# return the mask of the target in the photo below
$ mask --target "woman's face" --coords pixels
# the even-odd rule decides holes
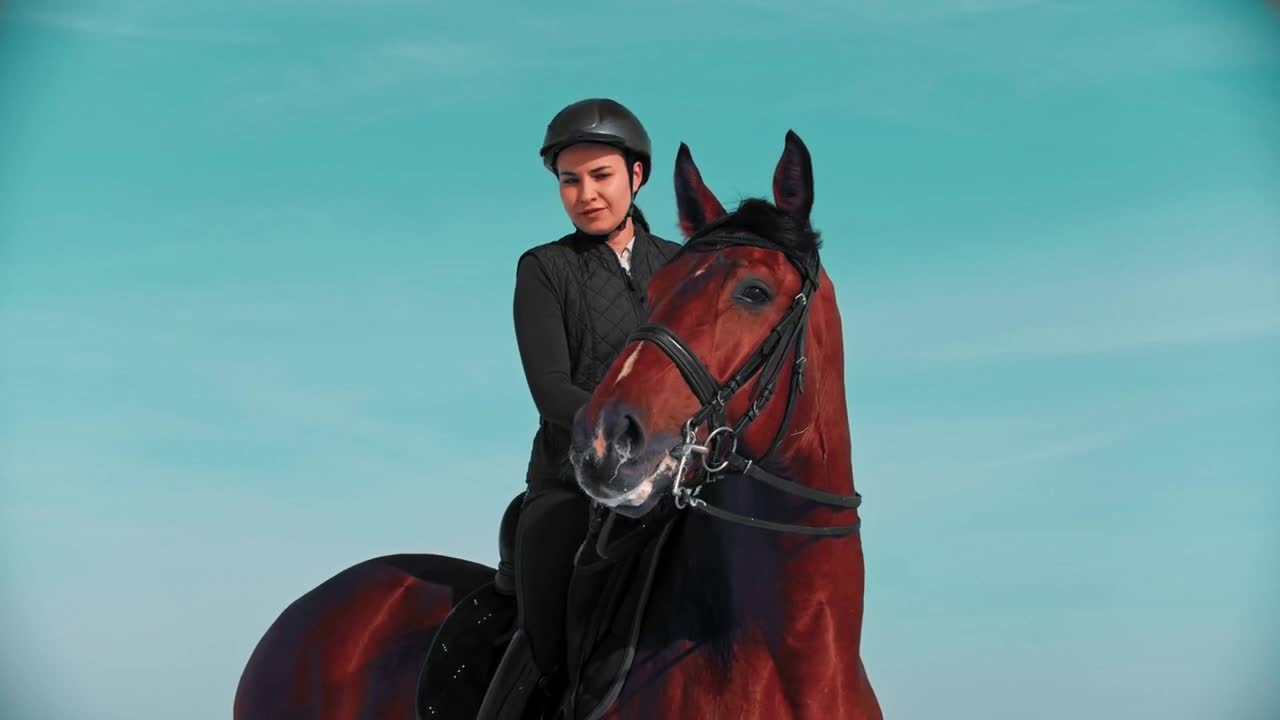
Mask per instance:
[[[621,223],[630,206],[631,196],[630,187],[639,187],[642,169],[640,162],[633,163],[631,181],[629,185],[625,160],[620,150],[606,145],[585,143],[568,147],[558,155],[556,163],[559,180],[559,189],[563,205],[572,222],[582,231],[591,234],[608,234]]]

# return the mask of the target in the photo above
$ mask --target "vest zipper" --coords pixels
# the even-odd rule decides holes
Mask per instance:
[[[616,268],[624,275],[634,307],[642,323],[647,316],[647,310],[644,303],[641,299],[642,290],[635,281],[633,273],[638,269],[635,262],[637,259],[635,250],[632,251],[632,273],[621,267],[620,262]]]
[[[626,279],[635,308],[643,319],[647,312],[641,299],[641,291],[634,279],[629,273]]]

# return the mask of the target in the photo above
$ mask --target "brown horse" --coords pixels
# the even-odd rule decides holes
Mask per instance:
[[[571,457],[579,485],[597,502],[589,536],[578,553],[570,594],[569,667],[558,683],[526,693],[502,716],[575,720],[674,718],[881,718],[880,709],[860,658],[864,574],[845,400],[841,322],[832,286],[819,261],[819,238],[809,222],[814,183],[809,152],[791,131],[774,176],[774,203],[750,198],[729,214],[705,185],[686,146],[680,146],[675,171],[677,202],[687,245],[651,282],[649,324],[638,330],[576,419]],[[503,575],[484,565],[436,555],[400,555],[373,559],[343,571],[295,601],[260,640],[242,676],[233,707],[236,719],[315,720],[474,718],[514,626],[515,598]],[[517,497],[503,518],[500,548],[506,559],[520,504]]]
[[[579,483],[596,501],[623,515],[645,517],[668,496],[689,513],[674,531],[655,579],[630,674],[611,709],[618,718],[879,718],[881,712],[860,658],[864,582],[845,395],[841,320],[833,288],[818,259],[819,239],[810,222],[814,186],[810,155],[796,133],[789,131],[773,182],[774,204],[750,198],[729,214],[704,183],[687,147],[681,145],[676,164],[677,206],[687,245],[651,282],[649,324],[638,330],[577,418],[573,459]]]

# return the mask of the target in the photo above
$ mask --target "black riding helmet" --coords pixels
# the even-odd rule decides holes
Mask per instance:
[[[589,98],[572,103],[558,112],[548,125],[540,152],[544,165],[553,175],[557,175],[556,162],[558,155],[569,146],[582,143],[598,143],[615,147],[622,151],[628,166],[637,160],[642,164],[641,187],[650,177],[652,152],[651,141],[643,125],[633,113],[617,101],[605,98]],[[632,203],[617,230],[624,226],[633,213],[635,193],[640,187],[631,187]],[[628,172],[628,181],[630,185],[632,175]]]

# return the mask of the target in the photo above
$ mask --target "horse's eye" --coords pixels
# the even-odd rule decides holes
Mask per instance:
[[[740,298],[753,305],[761,305],[767,303],[771,297],[769,291],[763,286],[756,284],[750,284],[740,290],[738,294]]]

